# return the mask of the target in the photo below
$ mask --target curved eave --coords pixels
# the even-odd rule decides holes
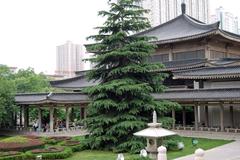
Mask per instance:
[[[52,100],[44,100],[40,101],[29,101],[23,102],[25,101],[20,102],[16,102],[16,104],[21,105],[34,105],[39,104],[37,105],[44,104],[82,104],[89,103],[89,102],[88,100],[82,101],[77,101],[79,100],[75,101],[71,101],[65,100],[67,101]]]
[[[180,42],[185,41],[196,39],[202,38],[205,37],[216,34],[217,33],[217,29],[213,29],[212,31],[208,31],[208,32],[195,35],[184,37],[177,38],[165,40],[158,41],[154,41],[151,43],[158,45],[172,43]]]
[[[60,80],[56,80],[50,81],[50,85],[57,85],[63,83],[70,82],[80,78],[84,78],[83,77],[82,75],[78,76],[72,78],[68,78]]]
[[[235,41],[236,42],[240,42],[240,36],[229,32],[218,29],[217,31],[217,35],[218,34],[229,40]]]
[[[154,72],[158,72],[169,71],[176,71],[181,70],[192,69],[196,68],[203,67],[205,66],[205,62],[203,63],[196,64],[192,65],[184,66],[175,67],[171,68],[172,67],[168,68],[165,68],[157,70],[154,70]]]

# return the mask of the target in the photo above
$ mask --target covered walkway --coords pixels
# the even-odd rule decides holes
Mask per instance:
[[[27,131],[31,132],[33,131],[33,127],[29,127],[29,108],[37,108],[38,110],[38,132],[42,132],[43,130],[42,125],[42,110],[44,109],[48,109],[49,111],[49,120],[50,120],[48,130],[47,128],[46,132],[54,133],[53,132],[57,133],[59,132],[74,131],[78,130],[82,128],[82,126],[78,126],[72,125],[70,123],[70,110],[77,107],[80,108],[81,112],[81,118],[84,119],[86,118],[86,107],[88,103],[88,99],[86,95],[79,93],[39,93],[35,94],[19,94],[15,96],[15,100],[17,104],[20,108],[19,119],[19,124],[16,129],[20,131]],[[54,124],[56,123],[55,118],[55,109],[58,108],[64,108],[65,110],[65,116],[66,121],[65,124],[66,124],[64,128],[59,128]]]
[[[152,94],[156,100],[168,100],[172,101],[177,102],[183,106],[182,115],[182,122],[181,126],[177,126],[173,125],[173,129],[178,129],[195,130],[225,132],[223,131],[240,133],[239,122],[235,121],[237,120],[237,116],[234,112],[240,104],[240,88],[228,88],[226,89],[202,89],[168,90],[166,92],[159,94]],[[19,115],[20,119],[19,127],[23,126],[23,129],[26,130],[29,124],[28,119],[28,108],[33,107],[38,108],[38,120],[40,131],[41,129],[41,119],[42,115],[41,110],[43,108],[48,108],[50,113],[50,127],[49,132],[57,132],[57,128],[54,128],[54,108],[65,108],[66,112],[66,129],[67,131],[71,129],[69,122],[69,112],[70,108],[77,107],[81,107],[81,117],[86,118],[86,113],[87,105],[89,102],[88,96],[78,92],[74,92],[70,93],[50,93],[28,94],[20,94],[16,95],[15,99],[17,104],[21,107]],[[189,106],[193,108],[194,114],[193,126],[188,126],[186,122],[187,119],[186,114],[186,107]],[[210,119],[217,119],[209,116],[209,110],[214,106],[218,111],[216,111],[218,119],[215,125],[210,124]],[[172,117],[176,119],[175,115],[175,111],[173,109],[172,113]],[[230,124],[225,124],[227,120]],[[229,113],[228,117],[225,116]]]

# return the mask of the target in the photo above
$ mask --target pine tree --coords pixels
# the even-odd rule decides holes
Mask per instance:
[[[148,12],[136,4],[139,0],[119,0],[117,4],[109,2],[110,7],[110,11],[100,11],[99,15],[107,18],[103,26],[96,28],[99,30],[98,35],[89,36],[97,43],[92,44],[87,47],[88,51],[96,54],[90,61],[96,64],[94,69],[88,73],[89,80],[99,80],[100,84],[96,86],[90,87],[85,90],[88,94],[91,100],[88,110],[88,117],[86,121],[88,129],[91,133],[88,139],[91,148],[96,149],[111,149],[117,151],[134,151],[145,146],[144,142],[133,136],[133,133],[146,127],[147,122],[151,121],[152,110],[156,110],[161,113],[168,110],[173,104],[166,101],[162,102],[156,102],[150,93],[157,93],[161,92],[166,88],[161,84],[166,76],[164,73],[158,73],[154,70],[159,70],[164,65],[150,63],[149,59],[152,53],[154,53],[155,46],[149,42],[153,38],[134,34],[151,27],[149,21],[143,15]]]

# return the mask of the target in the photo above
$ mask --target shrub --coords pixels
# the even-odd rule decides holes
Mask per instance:
[[[8,152],[0,152],[0,157],[12,156],[21,154],[21,152],[15,151],[10,151]]]
[[[28,155],[26,155],[23,153],[14,151],[10,151],[8,152],[4,152],[5,154],[9,154],[8,155],[0,156],[0,160],[25,160],[27,156]],[[3,152],[1,152],[2,154],[4,153]]]
[[[165,145],[163,146],[166,146],[168,151],[174,151],[179,150],[178,147],[179,142],[181,142],[181,137],[179,136],[172,136],[174,137],[170,137],[164,140],[163,144]]]
[[[67,141],[66,141],[61,145],[66,146],[75,146],[80,144],[80,142],[79,141],[69,140]]]
[[[16,136],[12,137],[6,138],[0,141],[2,143],[28,143],[30,139],[30,138],[19,136]]]
[[[62,142],[64,143],[60,143],[60,145],[65,146],[66,148],[66,146],[71,148],[73,152],[76,152],[81,151],[85,149],[87,149],[85,145],[83,144],[85,143],[80,143],[80,141],[74,140],[68,140],[66,141]]]
[[[51,146],[51,147],[44,149],[37,149],[31,150],[31,153],[35,154],[44,153],[53,153],[60,152],[64,151],[64,148],[62,147],[57,147]]]
[[[161,124],[162,122],[162,127],[165,128],[170,128],[174,125],[172,124],[176,121],[172,118],[170,117],[161,117],[159,120]]]
[[[137,158],[132,159],[134,160],[153,160],[151,158],[147,157],[141,157]]]
[[[68,147],[64,148],[64,150],[59,152],[60,151],[48,153],[33,153],[32,151],[28,151],[27,154],[31,155],[31,158],[29,159],[36,159],[34,158],[38,155],[42,155],[42,158],[45,159],[64,159],[70,157],[72,155],[72,151],[71,148]]]

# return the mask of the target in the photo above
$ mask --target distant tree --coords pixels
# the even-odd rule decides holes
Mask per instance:
[[[33,69],[31,68],[29,68],[25,70],[23,69],[19,70],[14,76],[14,79],[16,87],[18,93],[22,93],[37,92],[48,92],[51,90],[49,81],[48,80],[46,76],[41,73],[39,74],[35,73]]]
[[[161,113],[166,112],[176,105],[167,101],[157,102],[150,94],[154,92],[158,93],[164,90],[162,83],[166,74],[154,72],[164,67],[162,64],[154,63],[150,63],[149,59],[155,48],[155,46],[149,42],[153,38],[140,35],[131,35],[141,31],[150,27],[149,21],[143,15],[148,11],[134,4],[140,0],[119,0],[118,3],[109,3],[110,7],[110,11],[100,11],[99,15],[107,18],[103,26],[97,28],[99,31],[97,35],[90,36],[89,38],[95,40],[96,43],[88,46],[88,51],[95,53],[95,57],[89,60],[96,65],[94,69],[88,73],[89,80],[100,80],[100,84],[96,86],[90,87],[85,90],[91,99],[91,102],[88,109],[88,117],[86,121],[88,129],[91,133],[88,139],[91,148],[102,149],[110,149],[118,151],[135,151],[142,148],[146,145],[139,139],[133,136],[133,133],[146,127],[146,123],[151,121],[151,116],[154,109]]]
[[[13,74],[7,66],[0,66],[0,125],[8,125],[8,126],[12,124],[12,115],[16,109],[16,105],[15,107],[14,102],[15,87],[14,83],[12,80]]]

